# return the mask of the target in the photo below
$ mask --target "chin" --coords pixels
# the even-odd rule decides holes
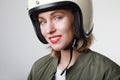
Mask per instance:
[[[63,49],[56,48],[52,48],[56,51],[61,51]]]
[[[63,47],[58,46],[60,47],[51,47],[56,51],[60,51],[66,49]]]

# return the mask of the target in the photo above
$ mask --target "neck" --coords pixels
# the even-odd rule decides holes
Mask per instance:
[[[58,67],[60,70],[64,70],[68,64],[70,59],[70,50],[62,50],[61,53],[60,61],[58,65]],[[72,57],[72,59],[69,66],[68,67],[68,68],[72,66],[75,62],[80,53],[76,52],[78,51],[73,50]]]

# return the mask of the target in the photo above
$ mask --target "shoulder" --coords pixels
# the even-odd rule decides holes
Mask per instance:
[[[98,63],[101,65],[108,67],[109,67],[113,66],[111,67],[118,66],[119,68],[119,65],[114,62],[114,61],[102,54],[95,51],[90,50],[88,53],[90,53],[91,57],[89,58],[93,59],[91,60],[97,64]]]
[[[37,72],[38,73],[41,74],[38,72],[45,72],[43,71],[47,68],[51,68],[50,64],[51,65],[54,67],[55,63],[57,59],[56,57],[52,56],[52,54],[48,54],[48,55],[42,57],[36,61],[34,63],[32,67],[31,72],[34,73],[35,76]]]
[[[102,54],[95,51],[90,50],[89,53],[91,53],[91,58],[92,58],[94,62],[100,63],[104,65],[113,66],[120,66],[114,62],[114,61]]]
[[[114,61],[107,57],[97,52],[93,51],[90,50],[89,53],[91,53],[91,60],[92,62],[91,63],[95,66],[97,67],[93,67],[103,74],[106,79],[111,80],[109,79],[115,80],[116,77],[116,80],[118,80],[118,77],[120,80],[120,66],[114,62]]]
[[[47,63],[51,63],[55,57],[53,56],[51,55],[53,54],[49,54],[47,55],[42,57],[36,61],[34,62],[33,67],[34,68],[37,70],[39,67],[39,69],[46,66]]]
[[[56,64],[57,58],[53,56],[51,55],[53,54],[49,54],[45,56],[43,56],[43,57],[39,59],[35,62],[34,63],[30,72],[29,77],[28,75],[28,80],[40,80],[38,79],[43,80],[45,77],[46,79],[48,75],[49,76],[50,71],[54,69],[55,68],[54,65]],[[48,70],[49,70],[49,71],[48,72]]]

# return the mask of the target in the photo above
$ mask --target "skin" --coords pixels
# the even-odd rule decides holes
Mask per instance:
[[[60,61],[58,65],[58,67],[62,70],[66,67],[69,61],[70,57],[70,50],[68,49],[69,50],[64,50],[67,46],[68,45],[69,45],[72,40],[74,35],[73,26],[74,17],[72,12],[68,10],[51,10],[53,11],[49,11],[41,13],[38,15],[38,19],[40,24],[40,28],[41,32],[44,37],[54,50],[62,52],[61,53],[61,57]],[[74,64],[79,54],[77,51],[73,50],[73,54],[74,52],[72,60],[70,64],[70,66]]]

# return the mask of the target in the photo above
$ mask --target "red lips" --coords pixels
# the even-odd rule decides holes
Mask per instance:
[[[60,40],[61,36],[62,35],[57,35],[49,37],[51,43],[55,44]]]

